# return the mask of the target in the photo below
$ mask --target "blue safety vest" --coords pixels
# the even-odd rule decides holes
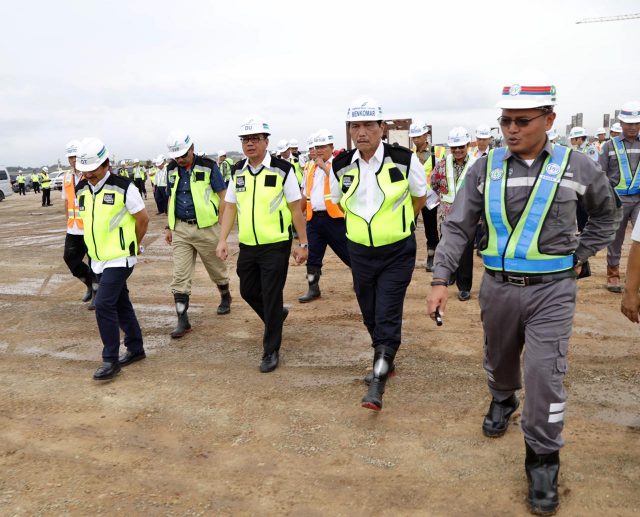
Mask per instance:
[[[616,192],[621,196],[640,194],[640,160],[634,174],[632,174],[628,156],[621,136],[618,136],[611,139],[618,161],[620,173],[620,178],[619,182],[615,187]]]
[[[555,198],[556,192],[565,172],[571,150],[563,146],[554,145],[552,155],[546,159],[537,177],[526,205],[515,227],[511,228],[506,211],[507,162],[505,158],[507,148],[498,148],[490,151],[488,156],[484,191],[485,215],[488,233],[487,247],[482,253],[485,267],[492,270],[520,273],[542,274],[568,270],[573,267],[573,255],[560,256],[542,254],[539,249],[539,238],[547,216]]]

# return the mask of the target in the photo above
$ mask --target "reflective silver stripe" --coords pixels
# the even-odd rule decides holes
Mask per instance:
[[[109,224],[109,231],[112,231],[116,229],[119,225],[128,212],[126,206],[123,206],[121,210],[112,218]]]
[[[76,196],[78,196],[82,193],[86,191],[90,191],[90,188],[88,184],[87,184],[81,188],[76,194]]]
[[[548,423],[555,423],[562,422],[564,419],[564,411],[560,413],[550,414],[548,418]]]
[[[212,169],[201,165],[198,165],[194,167],[193,172],[203,171],[206,172],[212,173]]]
[[[209,183],[209,185],[205,188],[204,197],[204,199],[205,203],[209,203],[213,190]]]
[[[552,413],[561,412],[559,411],[564,411],[566,405],[566,401],[561,403],[551,403],[549,408],[549,412]]]
[[[338,179],[339,180],[346,173],[357,168],[358,167],[356,162],[353,162],[347,166],[342,169],[341,169],[335,173]]]
[[[392,208],[392,212],[396,211],[404,202],[407,197],[409,194],[409,189],[407,186],[407,188],[402,195],[394,204]]]
[[[523,177],[519,178],[512,178],[508,179],[507,184],[507,188],[516,187],[531,187],[535,184],[536,178],[530,177]],[[577,182],[563,178],[560,183],[559,186],[571,189],[583,196],[586,191],[586,186]]]
[[[400,164],[397,163],[392,160],[391,157],[385,157],[384,160],[384,164],[392,164],[402,172],[406,174],[408,169],[407,170],[407,166]]]
[[[282,190],[272,201],[270,205],[270,213],[274,213],[277,210],[281,203],[284,197],[284,190]]]

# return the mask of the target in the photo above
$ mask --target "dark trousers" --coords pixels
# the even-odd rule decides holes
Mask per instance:
[[[124,346],[133,353],[143,351],[143,342],[142,333],[134,310],[130,300],[126,281],[133,271],[133,268],[122,267],[106,268],[102,274],[97,275],[100,285],[95,299],[97,324],[103,345],[102,357],[105,362],[118,362],[120,341],[120,330],[124,331]]]
[[[474,241],[470,240],[467,244],[463,252],[457,269],[455,275],[456,285],[459,291],[471,291],[472,286],[473,274]]]
[[[42,206],[49,206],[51,205],[50,196],[50,188],[42,188]]]
[[[75,235],[67,233],[65,239],[64,252],[63,257],[65,262],[73,276],[87,283],[87,281],[92,280],[94,275],[90,267],[82,261],[87,253],[87,249],[85,244],[83,235]]]
[[[578,232],[581,233],[586,225],[589,217],[588,213],[582,203],[578,200],[576,212],[577,224]]]
[[[26,185],[22,183],[19,183],[18,186],[18,191],[19,195],[25,195],[26,197]]]
[[[134,181],[135,186],[137,187],[140,193],[145,195],[146,198],[146,191],[145,180],[144,180],[140,178],[135,178]]]
[[[430,250],[435,250],[439,242],[438,225],[437,206],[432,209],[428,209],[425,205],[421,210],[423,220],[425,235],[427,243],[427,248]]]
[[[415,266],[416,252],[416,242],[414,234],[400,242],[378,247],[367,247],[348,240],[348,248],[351,261],[355,292],[362,314],[364,323],[372,339],[373,348],[382,346],[394,355],[400,345],[403,308],[406,290],[410,283]]]
[[[33,182],[32,184],[34,193],[36,194],[40,192],[40,183],[38,182]]]
[[[329,246],[342,261],[346,265],[350,267],[351,264],[347,247],[346,228],[344,218],[332,218],[325,212],[314,212],[312,219],[306,223],[309,251],[307,263],[307,268],[312,268],[321,270],[327,246]]]
[[[168,203],[168,197],[166,187],[155,187],[154,192],[154,197],[157,207],[158,213],[167,213]]]
[[[240,294],[262,320],[265,326],[263,338],[263,344],[264,354],[267,355],[280,348],[282,338],[283,316],[283,291],[287,274],[291,249],[291,240],[276,243],[252,246],[241,244],[237,264],[237,273],[240,280]]]

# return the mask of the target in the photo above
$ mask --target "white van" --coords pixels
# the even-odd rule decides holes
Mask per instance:
[[[6,197],[13,194],[13,191],[11,185],[9,173],[7,168],[3,166],[0,166],[0,202]]]

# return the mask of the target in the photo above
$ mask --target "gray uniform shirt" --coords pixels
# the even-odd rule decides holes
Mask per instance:
[[[597,164],[582,153],[572,152],[564,175],[541,231],[539,242],[540,251],[547,254],[568,255],[574,253],[578,260],[584,261],[612,242],[621,217],[618,198],[606,176]],[[442,237],[436,251],[433,277],[448,280],[456,269],[467,242],[473,238],[478,220],[484,215],[484,185],[488,157],[478,159],[467,173],[464,186],[458,193],[449,215],[441,227]],[[507,149],[505,157],[508,163],[508,175],[506,193],[506,212],[511,226],[515,227],[531,193],[532,188],[545,160],[552,150],[552,146],[547,139],[546,145],[530,167]],[[589,214],[589,220],[580,238],[576,237],[576,206],[579,198]]]
[[[601,148],[600,155],[598,161],[602,169],[607,175],[614,186],[618,184],[620,180],[620,173],[618,161],[612,141],[608,140]],[[635,172],[637,166],[640,159],[640,137],[637,137],[633,142],[623,138],[623,143],[626,149],[632,173]]]

